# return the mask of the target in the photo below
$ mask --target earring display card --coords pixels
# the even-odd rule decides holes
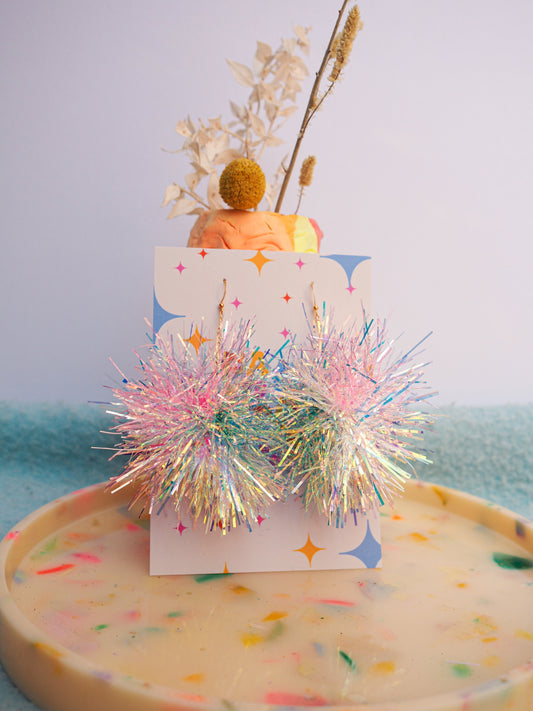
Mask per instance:
[[[380,521],[379,512],[374,510],[357,518],[357,524],[350,520],[342,529],[328,524],[324,516],[305,512],[300,498],[293,496],[286,501],[272,504],[251,532],[245,525],[232,528],[223,536],[220,531],[205,532],[200,522],[195,529],[187,514],[176,515],[170,501],[162,512],[151,516],[150,547],[150,575],[183,574],[205,574],[231,572],[253,572],[369,568],[381,567]]]
[[[251,320],[254,324],[254,347],[273,356],[282,353],[289,342],[304,343],[308,335],[315,301],[320,315],[331,313],[338,329],[348,326],[360,327],[370,308],[370,258],[365,256],[235,250],[200,250],[189,248],[157,247],[155,253],[154,307],[154,330],[164,339],[178,335],[197,349],[202,343],[215,345],[219,318],[219,305],[224,294],[223,321],[234,323]],[[195,528],[185,511],[175,512],[169,500],[162,511],[151,516],[150,571],[152,575],[246,572],[377,567],[381,564],[379,513],[372,511],[347,522],[344,527],[328,526],[325,516],[304,511],[300,499],[296,496],[274,504],[259,518],[251,533],[244,524],[224,534],[219,531],[206,532],[200,521]]]
[[[201,338],[215,340],[218,322],[218,306],[224,293],[224,278],[227,284],[224,319],[234,323],[249,320],[254,320],[255,346],[274,355],[292,336],[301,343],[305,341],[309,329],[308,320],[312,320],[313,292],[321,315],[323,303],[327,311],[333,308],[335,321],[339,329],[347,321],[361,325],[364,310],[370,313],[370,258],[362,256],[342,255],[325,255],[285,252],[262,252],[242,250],[198,250],[190,248],[157,247],[155,253],[154,330],[163,337],[177,333],[194,344]]]

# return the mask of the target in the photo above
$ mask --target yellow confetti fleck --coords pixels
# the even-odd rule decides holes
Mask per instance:
[[[35,642],[33,645],[36,650],[42,651],[48,654],[53,657],[60,658],[64,655],[59,650],[46,643],[39,642]]]
[[[241,640],[245,647],[253,646],[258,644],[264,640],[263,636],[255,633],[246,633],[241,636]]]
[[[433,491],[441,501],[442,505],[445,506],[447,505],[447,497],[445,494],[441,489],[436,486],[430,486]]]
[[[521,629],[516,629],[514,635],[516,638],[521,639],[533,640],[533,634]]]
[[[422,534],[421,534],[417,532],[412,532],[414,533],[409,534],[403,538],[407,538],[417,543],[424,543],[428,541],[428,538]]]
[[[205,675],[202,673],[193,673],[193,674],[183,677],[182,680],[188,682],[199,683],[203,682]]]
[[[501,661],[500,657],[496,655],[492,655],[484,658],[483,658],[482,662],[483,666],[492,667],[497,666]]]
[[[313,675],[315,671],[315,666],[310,663],[306,662],[301,664],[300,664],[298,668],[298,672],[301,676],[308,677]]]
[[[273,621],[281,619],[287,616],[288,613],[284,611],[273,611],[263,619],[263,622]]]
[[[230,589],[234,594],[241,595],[248,594],[252,593],[252,590],[244,586],[240,585],[233,585]]]
[[[35,642],[33,646],[37,651],[43,652],[49,655],[53,658],[53,667],[56,674],[61,674],[63,670],[59,660],[63,657],[63,653],[57,649],[46,643],[39,642]]]
[[[388,661],[384,661],[376,664],[372,666],[371,671],[376,673],[383,674],[387,674],[394,673],[395,669],[395,665],[393,661],[389,660]]]
[[[491,643],[496,641],[499,639],[496,637],[486,637],[488,638],[483,638],[481,641],[484,643]]]
[[[482,635],[492,632],[497,631],[498,627],[495,623],[492,618],[486,615],[481,615],[474,618],[475,627],[477,634]]]

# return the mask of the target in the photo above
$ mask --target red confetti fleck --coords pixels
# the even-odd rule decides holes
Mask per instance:
[[[141,527],[135,524],[129,523],[128,523],[126,527],[127,530],[131,532],[137,531],[140,530]]]
[[[352,607],[356,605],[356,603],[352,601],[348,601],[335,599],[317,599],[316,602],[323,604],[341,606]]]
[[[73,556],[80,559],[88,562],[99,563],[101,562],[101,558],[95,555],[87,553],[77,552],[72,554],[74,555]]]
[[[327,704],[327,702],[323,697],[317,696],[307,696],[283,692],[269,692],[265,697],[265,702],[269,704],[281,706],[323,706]]]
[[[44,569],[36,571],[37,575],[44,575],[57,573],[66,571],[76,566],[73,564],[66,563],[52,568]]]
[[[73,531],[75,532],[70,532],[67,534],[67,538],[79,541],[85,541],[89,539],[91,537],[90,534],[81,532],[77,532]]]
[[[12,531],[8,532],[5,538],[7,539],[5,540],[12,540],[16,539],[19,535],[19,531],[17,529],[16,531]]]

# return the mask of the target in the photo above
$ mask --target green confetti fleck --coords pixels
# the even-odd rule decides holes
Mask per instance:
[[[347,664],[351,671],[356,672],[357,670],[357,666],[355,662],[353,660],[347,653],[342,650],[339,650],[339,654],[343,661]]]
[[[31,560],[35,560],[52,553],[56,548],[57,542],[57,538],[53,538],[45,544],[43,548],[31,556]]]
[[[155,626],[151,627],[145,627],[143,631],[147,633],[160,633],[165,631],[163,628]]]
[[[99,631],[104,629],[108,627],[108,624],[99,624],[94,627],[94,630]]]
[[[168,613],[167,617],[170,618],[176,618],[182,616],[184,613],[180,611],[172,611]]]
[[[233,575],[232,573],[212,573],[199,575],[194,576],[194,581],[200,584],[213,580],[221,578],[227,578]]]
[[[494,562],[502,568],[506,569],[523,570],[533,568],[533,559],[513,555],[499,552],[494,552],[492,557],[493,557]]]
[[[450,666],[455,675],[461,678],[469,677],[472,673],[472,669],[469,665],[461,663],[457,663]]]
[[[286,627],[282,621],[276,621],[267,637],[266,636],[267,641],[271,641],[281,636],[284,632]]]

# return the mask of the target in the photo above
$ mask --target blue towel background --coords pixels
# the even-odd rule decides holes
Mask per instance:
[[[59,404],[38,404],[0,403],[0,486],[2,504],[0,508],[0,537],[28,514],[51,500],[75,490],[106,479],[120,470],[121,461],[108,462],[109,453],[91,448],[112,446],[115,438],[100,433],[113,425],[113,419],[96,405],[70,406]],[[418,467],[419,478],[463,490],[499,504],[533,520],[533,404],[485,408],[449,407],[438,411],[434,431],[426,433],[425,447],[431,451],[432,465]],[[36,707],[24,698],[12,684],[0,667],[0,711],[35,711]]]

